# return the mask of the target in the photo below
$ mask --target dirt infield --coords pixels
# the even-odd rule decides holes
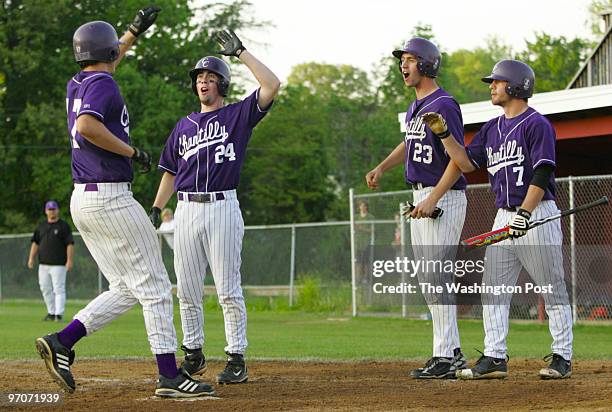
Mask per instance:
[[[156,368],[153,361],[131,360],[77,360],[73,368],[78,390],[73,395],[65,395],[61,409],[65,411],[81,411],[87,409],[94,411],[160,410],[167,411],[178,406],[182,410],[242,411],[285,410],[297,411],[320,410],[421,410],[425,409],[448,410],[527,410],[540,409],[563,410],[608,410],[612,402],[612,361],[575,361],[573,378],[561,381],[541,381],[536,373],[544,363],[540,361],[512,359],[509,365],[510,376],[506,380],[483,381],[415,381],[407,377],[409,370],[419,365],[414,362],[368,362],[346,363],[290,362],[249,362],[250,381],[245,385],[217,386],[217,396],[198,400],[181,401],[160,399],[153,396]],[[58,388],[48,375],[42,361],[2,361],[1,366],[0,392],[59,392]],[[222,362],[211,362],[203,380],[210,382],[223,366]],[[44,409],[28,406],[8,408],[12,411]]]

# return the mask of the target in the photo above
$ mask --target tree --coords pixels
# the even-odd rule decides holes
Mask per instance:
[[[612,0],[592,0],[592,1],[588,8],[590,16],[589,21],[591,31],[594,35],[598,37],[602,36],[605,33],[602,29],[603,26],[601,14],[603,12],[612,12]]]
[[[121,36],[143,3],[135,0],[82,1],[66,0],[44,2],[33,0],[13,0],[0,3],[0,140],[0,165],[5,193],[12,193],[4,198],[0,210],[0,232],[29,231],[32,223],[39,218],[43,202],[50,198],[57,199],[67,215],[72,183],[70,175],[70,152],[65,116],[65,84],[78,69],[73,57],[72,36],[78,26],[90,20],[104,20],[113,24]],[[235,30],[260,27],[267,22],[254,22],[249,13],[250,2],[238,0],[225,4],[210,4],[191,9],[189,0],[160,0],[155,3],[162,8],[154,29],[145,34],[146,39],[139,40],[122,62],[114,76],[125,98],[131,121],[131,137],[134,144],[152,152],[154,160],[158,160],[163,144],[178,119],[199,106],[190,89],[188,71],[198,59],[218,49],[211,33],[226,26]],[[146,206],[152,203],[160,176],[153,174],[137,176],[133,187],[136,197]],[[233,91],[239,96],[241,88],[233,86]]]
[[[523,61],[531,66],[536,75],[535,92],[544,92],[564,89],[576,73],[577,70],[586,57],[586,54],[590,48],[591,43],[583,39],[577,38],[570,41],[565,36],[553,37],[544,33],[535,33],[535,41],[526,41],[526,50],[517,54],[517,59]]]

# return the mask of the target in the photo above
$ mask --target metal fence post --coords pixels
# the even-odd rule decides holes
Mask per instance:
[[[294,224],[291,228],[291,245],[290,266],[289,301],[289,306],[293,306],[294,296],[294,290],[295,268],[295,254],[296,232],[296,228]]]
[[[406,243],[405,239],[406,237],[405,229],[406,225],[405,219],[402,213],[402,207],[403,203],[400,201],[399,208],[400,232],[400,250],[401,258],[404,258],[406,255],[405,247]],[[402,317],[407,319],[408,315],[407,299],[408,297],[406,293],[402,293]],[[402,285],[406,284],[406,272],[402,270],[401,279]]]
[[[357,312],[356,289],[357,287],[356,282],[355,251],[355,231],[354,208],[354,189],[350,187],[349,191],[350,213],[350,236],[351,258],[351,273],[352,295],[352,316],[355,317],[357,316]]]
[[[575,249],[576,245],[575,232],[575,213],[570,216],[570,262],[572,286],[572,311],[573,323],[576,324],[577,320],[577,310],[576,293],[577,289],[576,284],[576,258]],[[574,196],[574,180],[572,176],[569,176],[568,180],[569,184],[569,207],[570,209],[575,207]]]

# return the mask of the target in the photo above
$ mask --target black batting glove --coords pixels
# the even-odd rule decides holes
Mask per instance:
[[[153,206],[150,211],[149,214],[149,218],[154,227],[156,228],[159,226],[161,218],[161,209],[157,207]]]
[[[526,235],[529,228],[529,221],[531,217],[531,213],[524,209],[520,208],[509,224],[509,238],[518,238]]]
[[[141,173],[148,173],[151,169],[151,156],[145,151],[132,146],[134,153],[131,158],[133,162],[137,163],[140,166],[138,170]]]
[[[217,52],[218,53],[226,56],[230,56],[239,57],[242,52],[246,50],[241,41],[235,33],[231,30],[227,31],[222,31],[217,33],[216,36],[217,41],[223,49]]]
[[[146,31],[155,21],[161,8],[154,6],[149,6],[149,7],[139,10],[133,21],[129,26],[128,29],[133,35],[137,37]]]

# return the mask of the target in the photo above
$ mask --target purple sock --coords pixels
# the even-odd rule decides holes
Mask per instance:
[[[175,354],[173,353],[168,353],[166,354],[157,354],[156,357],[159,373],[167,378],[172,379],[176,378],[179,373],[176,365]]]
[[[87,333],[86,329],[82,323],[78,320],[75,319],[67,325],[63,330],[58,333],[58,338],[61,343],[69,349],[71,349],[81,338],[85,337]]]

